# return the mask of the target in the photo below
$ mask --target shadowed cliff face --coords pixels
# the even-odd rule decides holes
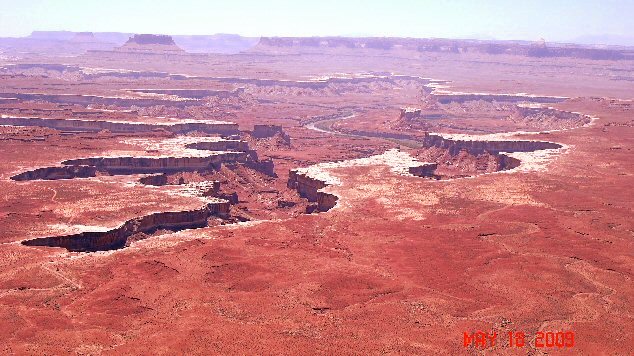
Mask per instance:
[[[220,201],[210,203],[198,210],[156,213],[129,220],[119,227],[105,232],[87,232],[71,235],[39,238],[23,241],[22,245],[31,246],[63,247],[70,251],[81,252],[88,252],[114,250],[125,247],[130,237],[136,234],[152,234],[158,230],[181,231],[179,230],[202,228],[208,226],[207,219],[212,216],[216,216],[226,219],[229,215],[229,202]]]
[[[52,180],[63,179],[84,178],[95,177],[97,173],[97,168],[90,166],[66,166],[62,167],[50,167],[40,168],[13,176],[11,179],[17,181],[40,180]]]
[[[233,123],[209,123],[199,122],[167,124],[135,123],[98,120],[72,120],[28,117],[2,117],[0,120],[0,125],[27,126],[47,127],[63,131],[73,132],[78,131],[97,132],[103,130],[108,130],[112,132],[140,133],[149,132],[159,129],[165,130],[177,134],[181,134],[196,131],[210,134],[231,135],[239,134],[238,125]]]
[[[542,96],[528,96],[514,95],[492,94],[446,94],[434,93],[433,95],[438,102],[442,104],[445,104],[453,102],[462,103],[470,101],[482,100],[489,101],[493,101],[505,103],[509,103],[530,102],[546,104],[547,103],[560,103],[567,99],[565,98]]]
[[[206,171],[217,171],[224,164],[241,164],[272,177],[275,177],[274,164],[271,159],[258,160],[256,151],[248,149],[248,144],[243,141],[236,141],[228,140],[215,142],[204,142],[187,145],[187,147],[204,150],[212,150],[208,156],[192,157],[97,157],[74,159],[63,161],[61,167],[45,167],[21,173],[11,177],[12,180],[20,181],[35,180],[41,179],[46,180],[81,178],[95,177],[99,171],[104,174],[120,175]],[[213,150],[222,150],[214,152]]]
[[[307,207],[307,213],[310,213],[316,210],[320,212],[325,212],[335,207],[339,198],[335,195],[320,190],[328,185],[325,182],[294,170],[289,171],[289,178],[287,184],[289,188],[297,190],[300,196],[307,199],[308,201],[317,203],[316,206],[311,206]]]
[[[28,93],[0,93],[0,97],[13,98],[26,101],[33,100],[40,100],[60,104],[87,105],[113,105],[126,108],[134,106],[145,107],[160,105],[168,105],[180,107],[185,107],[199,104],[198,100],[194,99],[170,100],[166,99],[148,98],[105,97],[94,95],[70,94],[50,94]]]
[[[472,154],[476,155],[486,152],[497,154],[504,152],[531,152],[539,150],[554,149],[562,148],[562,146],[555,143],[544,141],[508,140],[509,141],[461,140],[448,139],[438,135],[428,134],[424,140],[424,145],[428,147],[433,146],[448,149],[451,154],[456,154],[461,150],[465,150]]]

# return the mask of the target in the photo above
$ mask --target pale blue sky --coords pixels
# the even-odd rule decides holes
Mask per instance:
[[[35,30],[108,31],[143,33],[187,34],[235,33],[252,36],[367,35],[377,36],[483,38],[536,40],[542,37],[549,41],[570,40],[581,36],[596,35],[634,36],[634,0],[518,0],[392,0],[388,1],[326,0],[307,1],[297,0],[231,0],[223,1],[165,0],[0,0],[0,37],[24,36]]]

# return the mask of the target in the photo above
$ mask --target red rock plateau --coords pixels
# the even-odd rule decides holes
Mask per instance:
[[[249,50],[234,55],[186,53],[167,35],[66,34],[35,34],[10,56],[0,56],[0,289],[1,354],[542,354],[627,355],[634,347],[634,263],[633,122],[634,60],[628,49],[506,42],[357,38],[264,38]],[[538,332],[574,332],[574,347],[536,347]],[[464,347],[464,332],[497,332],[496,345]],[[116,43],[119,49],[67,50],[62,43]],[[524,348],[509,348],[508,331],[527,335]]]

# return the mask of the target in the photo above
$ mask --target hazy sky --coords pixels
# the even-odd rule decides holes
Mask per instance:
[[[418,37],[439,37],[517,39],[537,40],[542,37],[549,41],[574,39],[581,36],[606,34],[631,37],[634,33],[634,0],[397,0],[375,1],[317,0],[313,1],[291,0],[233,0],[217,1],[173,0],[0,0],[0,37],[28,35],[33,30],[109,31],[142,33],[195,34],[234,33],[252,36],[364,35]]]

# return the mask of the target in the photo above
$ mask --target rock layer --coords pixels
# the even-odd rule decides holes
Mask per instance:
[[[480,140],[454,139],[446,138],[442,136],[434,134],[427,134],[423,140],[424,146],[433,146],[448,149],[451,154],[456,154],[461,150],[465,150],[475,155],[487,152],[489,153],[498,154],[502,152],[531,152],[541,150],[562,148],[562,145],[556,143],[544,141],[514,140]]]
[[[134,106],[139,107],[148,107],[160,105],[168,105],[182,108],[188,106],[199,105],[200,101],[196,99],[166,99],[123,96],[103,96],[93,95],[71,94],[51,94],[29,93],[0,93],[0,97],[11,98],[28,101],[47,101],[52,103],[63,104],[81,105],[85,106],[90,105],[104,105],[108,106],[113,105],[121,107],[129,108]]]
[[[439,179],[440,177],[435,174],[435,170],[439,167],[437,163],[426,163],[421,165],[413,167],[409,167],[408,172],[414,176],[432,178]]]
[[[0,124],[4,125],[23,126],[34,126],[51,128],[63,131],[78,131],[97,132],[103,130],[108,130],[112,132],[150,132],[159,129],[165,130],[177,134],[181,134],[196,131],[210,134],[231,135],[239,134],[238,124],[227,122],[196,122],[170,123],[151,123],[121,122],[97,120],[58,119],[23,117],[13,117],[3,116],[0,120]]]
[[[321,191],[321,189],[327,186],[325,182],[307,175],[296,170],[290,170],[287,185],[289,188],[297,190],[300,196],[307,199],[308,201],[317,203],[316,209],[321,212],[327,211],[335,207],[339,198],[332,194]]]
[[[63,247],[70,251],[87,252],[113,250],[125,247],[129,237],[138,233],[150,234],[158,230],[166,230],[175,231],[206,227],[208,217],[215,216],[225,218],[229,216],[229,202],[220,201],[208,204],[200,209],[187,211],[171,212],[160,212],[129,220],[119,227],[105,232],[87,232],[71,235],[39,238],[23,241],[22,245],[31,246]]]
[[[201,142],[189,144],[185,147],[194,149],[214,151],[247,151],[250,149],[248,143],[249,142],[238,140],[222,140],[218,141]]]
[[[85,178],[96,176],[98,171],[96,167],[84,165],[78,165],[74,166],[52,167],[41,168],[19,174],[10,178],[16,181],[39,180],[53,180],[62,179]]]
[[[464,102],[481,100],[488,101],[504,102],[517,103],[521,102],[544,103],[560,103],[568,98],[561,97],[524,95],[489,94],[465,93],[464,94],[448,93],[434,92],[433,96],[440,104],[447,104],[453,102],[462,103]]]
[[[215,170],[219,169],[222,163],[230,163],[239,162],[246,163],[249,159],[249,154],[245,152],[225,152],[204,157],[99,157],[69,160],[62,162],[65,165],[81,165],[97,167],[97,169],[114,174],[160,173],[183,171],[208,170]]]

